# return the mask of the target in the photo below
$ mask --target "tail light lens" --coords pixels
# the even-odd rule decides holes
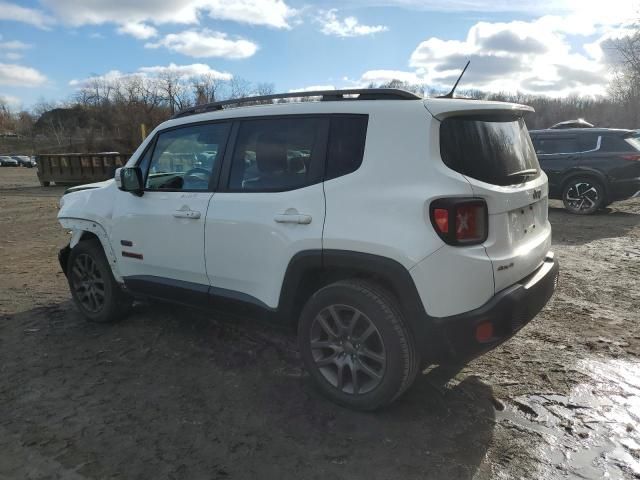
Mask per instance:
[[[623,160],[640,161],[640,154],[628,154],[626,155],[622,155]]]
[[[488,234],[488,212],[486,202],[480,199],[460,198],[441,198],[433,201],[430,206],[430,216],[433,227],[442,240],[451,245],[471,245],[483,243],[486,239]]]

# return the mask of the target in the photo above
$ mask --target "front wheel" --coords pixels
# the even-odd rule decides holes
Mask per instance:
[[[415,345],[415,341],[392,295],[377,285],[370,282],[357,280],[335,282],[321,289],[310,298],[303,310],[299,326],[299,341],[302,358],[310,375],[322,393],[335,402],[354,409],[369,411],[385,406],[395,400],[412,384],[420,364]]]
[[[100,323],[114,322],[126,315],[131,307],[132,299],[122,291],[119,285],[114,278],[100,243],[96,240],[89,240],[78,243],[70,252],[67,269],[67,276],[72,296],[77,307],[88,320]]]
[[[563,202],[566,209],[571,213],[585,215],[592,214],[604,206],[606,202],[604,189],[601,183],[594,179],[587,177],[581,177],[570,180],[563,189]]]

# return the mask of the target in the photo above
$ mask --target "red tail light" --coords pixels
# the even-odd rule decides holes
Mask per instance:
[[[482,243],[486,240],[488,233],[488,212],[485,200],[464,198],[442,198],[432,202],[430,208],[431,221],[437,233],[444,242],[453,245],[469,245]]]
[[[640,154],[629,154],[627,155],[622,155],[622,158],[625,160],[636,161],[640,161]]]

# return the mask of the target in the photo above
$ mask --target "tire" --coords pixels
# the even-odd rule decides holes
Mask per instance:
[[[602,208],[607,202],[605,198],[606,194],[601,182],[591,177],[577,177],[569,180],[563,188],[562,199],[566,210],[574,214],[587,215],[595,213],[598,209]]]
[[[308,372],[321,393],[336,403],[356,410],[371,411],[390,404],[411,386],[419,369],[420,360],[416,350],[414,337],[406,324],[393,296],[375,283],[355,279],[333,283],[317,291],[304,306],[299,323],[298,338],[302,358]]]
[[[101,245],[97,240],[93,239],[79,242],[70,252],[67,267],[67,277],[73,299],[77,307],[87,320],[99,323],[108,323],[120,320],[130,311],[132,304],[132,298],[125,294],[115,280]]]

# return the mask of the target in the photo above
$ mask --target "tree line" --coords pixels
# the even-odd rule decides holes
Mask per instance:
[[[109,151],[132,152],[140,142],[143,134],[184,108],[227,99],[237,99],[274,93],[274,85],[270,83],[253,83],[238,77],[227,79],[210,73],[187,78],[178,71],[166,70],[157,75],[137,74],[121,76],[117,78],[95,77],[88,80],[66,101],[60,104],[40,100],[30,111],[13,111],[0,96],[0,153],[91,152]],[[640,26],[633,35],[611,42],[613,77],[606,96],[594,98],[575,95],[564,98],[559,98],[521,93],[510,94],[475,91],[458,91],[457,96],[520,103],[533,106],[537,113],[528,115],[526,119],[529,129],[546,128],[563,120],[583,118],[597,126],[640,129]],[[443,93],[418,85],[393,80],[384,84],[373,84],[369,87],[402,88],[430,96],[436,96]]]

